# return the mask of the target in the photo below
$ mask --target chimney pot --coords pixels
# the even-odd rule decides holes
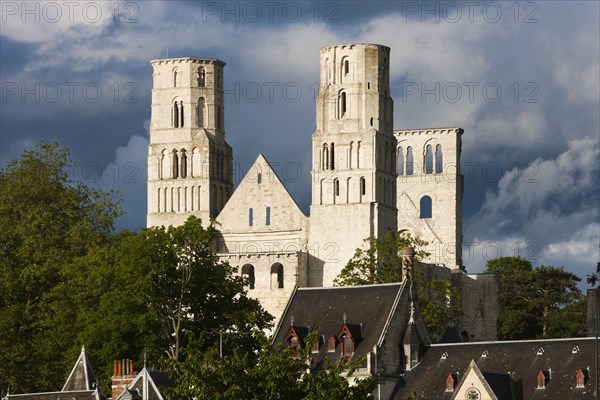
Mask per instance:
[[[133,360],[130,359],[129,362],[129,374],[133,375],[134,373],[134,367]]]
[[[114,360],[114,363],[113,376],[117,376],[117,365],[118,361],[116,360]]]

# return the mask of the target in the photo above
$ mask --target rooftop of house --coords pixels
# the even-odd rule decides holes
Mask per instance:
[[[453,399],[454,392],[446,390],[445,383],[449,374],[457,373],[458,378],[457,386],[461,384],[472,360],[474,361],[498,400],[561,399],[594,399],[595,381],[595,360],[596,354],[594,338],[573,338],[567,339],[460,343],[436,344],[427,349],[419,365],[411,371],[405,373],[402,378],[404,385],[393,399],[405,399],[415,390],[417,394],[417,399]],[[544,389],[538,388],[538,375],[542,371],[548,378]],[[584,387],[577,387],[576,377],[580,369],[584,371]]]
[[[320,288],[300,288],[293,295],[274,335],[274,343],[288,345],[290,338],[289,333],[293,330],[299,337],[301,344],[308,333],[315,330],[319,339],[318,355],[313,356],[314,367],[320,365],[326,356],[334,361],[341,357],[341,346],[339,340],[342,335],[349,332],[354,341],[353,357],[366,356],[379,341],[394,307],[402,287],[400,283],[375,285],[346,287]],[[328,340],[333,337],[336,341],[336,348],[334,352],[328,351]]]

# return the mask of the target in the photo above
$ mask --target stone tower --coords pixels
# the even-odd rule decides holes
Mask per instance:
[[[320,87],[316,107],[316,130],[312,136],[312,201],[310,219],[309,261],[310,265],[309,286],[329,286],[366,237],[382,237],[387,230],[397,231],[395,151],[397,140],[393,133],[393,103],[389,88],[389,69],[390,49],[385,46],[369,44],[334,45],[320,50]]]
[[[152,105],[148,162],[148,203],[147,226],[180,225],[191,215],[199,216],[205,223],[216,217],[232,194],[232,150],[225,140],[224,117],[223,70],[225,63],[217,59],[197,58],[173,58],[152,60],[153,74]]]
[[[462,269],[461,251],[462,247],[462,201],[464,184],[460,169],[461,137],[464,131],[460,128],[437,128],[427,129],[394,131],[397,140],[396,165],[397,171],[398,229],[409,231],[412,236],[417,236],[429,242],[427,249],[431,256],[423,261],[446,266],[453,269]]]

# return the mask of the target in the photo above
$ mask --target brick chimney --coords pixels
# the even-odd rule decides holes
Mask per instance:
[[[114,369],[112,379],[112,393],[111,395],[113,400],[116,400],[127,387],[134,379],[138,373],[134,369],[133,360],[127,359],[121,360],[114,360]]]

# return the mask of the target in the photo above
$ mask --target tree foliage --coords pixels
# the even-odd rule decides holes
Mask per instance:
[[[486,272],[495,274],[499,279],[499,287],[500,313],[498,317],[498,334],[500,339],[507,340],[564,337],[577,336],[585,327],[585,310],[583,297],[577,285],[581,278],[559,267],[541,265],[535,269],[529,261],[519,257],[504,257],[487,261]]]
[[[64,307],[65,300],[76,290],[88,290],[77,282],[65,292],[57,293],[68,267],[80,257],[84,257],[109,241],[113,228],[113,220],[122,213],[114,193],[98,191],[70,180],[69,169],[73,164],[68,151],[54,143],[40,145],[23,153],[21,159],[10,162],[0,174],[0,277],[0,360],[0,383],[16,390],[50,390],[61,384],[62,376],[56,376],[56,371],[69,368],[64,349],[75,340],[76,332],[71,326],[77,317],[76,307]]]
[[[402,278],[400,249],[411,245],[416,250],[415,260],[415,264],[421,259],[429,255],[424,249],[427,244],[427,242],[403,232],[399,233],[388,231],[382,240],[372,237],[363,240],[367,244],[366,248],[360,248],[356,249],[353,257],[346,265],[334,281],[334,285],[339,286],[348,286],[400,282]]]
[[[595,286],[600,280],[600,261],[599,261],[596,266],[596,269],[594,273],[590,274],[587,275],[587,283],[591,285],[591,286]]]
[[[344,398],[357,400],[370,399],[377,383],[374,378],[363,378],[355,380],[351,386],[345,376],[352,376],[362,359],[354,361],[326,362],[322,368],[316,369],[309,368],[312,343],[318,338],[313,334],[308,336],[304,348],[298,353],[297,349],[276,348],[268,342],[261,332],[231,332],[223,336],[223,343],[213,343],[209,347],[204,337],[190,340],[190,345],[184,350],[180,361],[171,360],[167,363],[171,374],[178,385],[167,393],[175,398],[218,399],[272,399],[299,400],[304,399],[323,400]],[[255,346],[240,345],[240,339],[249,335]]]
[[[365,239],[366,248],[357,248],[353,257],[342,270],[334,281],[334,285],[360,285],[401,282],[402,278],[402,262],[400,252],[403,247],[412,246],[415,250],[414,275],[422,315],[429,332],[434,337],[440,337],[450,322],[457,326],[463,314],[459,290],[449,281],[437,279],[425,280],[421,268],[420,260],[429,255],[425,248],[428,242],[404,232],[395,233],[390,231],[381,239],[372,238]]]

